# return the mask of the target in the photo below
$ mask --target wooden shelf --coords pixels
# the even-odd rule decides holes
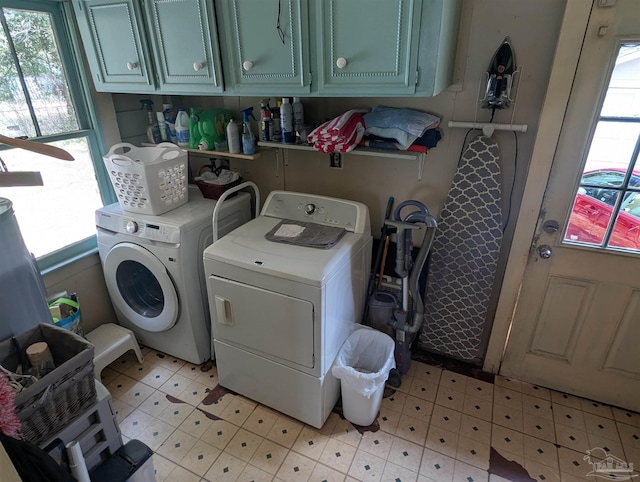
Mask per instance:
[[[400,159],[413,160],[419,159],[423,153],[410,151],[406,151],[386,149],[378,149],[363,147],[356,147],[353,151],[346,153],[340,153],[344,155],[360,155]],[[258,146],[262,147],[288,149],[308,151],[318,152],[311,145],[297,144],[289,144],[263,141],[259,141]]]
[[[257,149],[255,154],[251,155],[246,155],[241,153],[237,154],[232,153],[228,152],[224,152],[208,150],[204,150],[189,148],[181,147],[186,150],[186,151],[204,155],[215,156],[229,158],[233,158],[249,160],[254,160],[260,158],[262,155],[262,151]],[[147,147],[151,147],[156,146],[156,144],[144,142],[140,145]]]

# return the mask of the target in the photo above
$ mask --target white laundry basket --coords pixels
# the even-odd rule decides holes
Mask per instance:
[[[120,143],[114,145],[103,158],[121,207],[125,211],[155,215],[163,214],[184,204],[188,201],[187,159],[187,151],[171,143],[162,143],[152,147],[137,147],[128,143]]]

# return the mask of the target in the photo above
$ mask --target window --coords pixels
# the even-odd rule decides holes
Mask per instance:
[[[640,150],[640,43],[621,44],[589,151],[564,238],[565,242],[603,249],[611,249],[640,252],[640,165],[638,161]]]
[[[0,188],[0,196],[11,200],[27,247],[37,257],[41,269],[46,269],[95,247],[95,209],[115,200],[102,165],[101,153],[103,149],[94,125],[93,115],[86,95],[87,89],[80,75],[71,35],[69,31],[70,7],[66,2],[34,0],[0,0],[0,133],[9,137],[25,136],[30,140],[54,145],[70,152],[75,158],[74,162],[63,161],[19,149],[0,147],[0,156],[9,171],[40,171],[44,186],[14,187]]]

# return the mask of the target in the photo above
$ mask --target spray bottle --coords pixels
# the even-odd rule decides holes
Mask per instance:
[[[281,142],[282,138],[281,133],[281,124],[280,113],[281,101],[278,100],[276,107],[270,109],[271,111],[271,124],[272,122],[270,134],[271,141],[276,142]]]
[[[150,143],[158,144],[158,143],[162,142],[160,131],[155,115],[153,111],[153,101],[149,99],[140,99],[141,108],[147,111],[148,122],[147,131],[147,136]]]
[[[252,131],[249,119],[251,117],[256,120],[253,114],[253,107],[249,107],[243,110],[242,109],[243,119],[243,128],[242,137],[243,153],[246,155],[251,155],[255,154],[255,137]]]
[[[260,131],[260,139],[263,141],[271,141],[271,111],[269,107],[269,97],[261,100],[260,107],[261,114]]]

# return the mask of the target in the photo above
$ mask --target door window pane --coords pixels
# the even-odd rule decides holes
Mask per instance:
[[[585,162],[583,172],[564,236],[565,242],[593,247],[622,249],[632,251],[640,251],[640,170],[635,168],[640,150],[640,44],[621,45],[606,94],[599,121],[596,127]]]

